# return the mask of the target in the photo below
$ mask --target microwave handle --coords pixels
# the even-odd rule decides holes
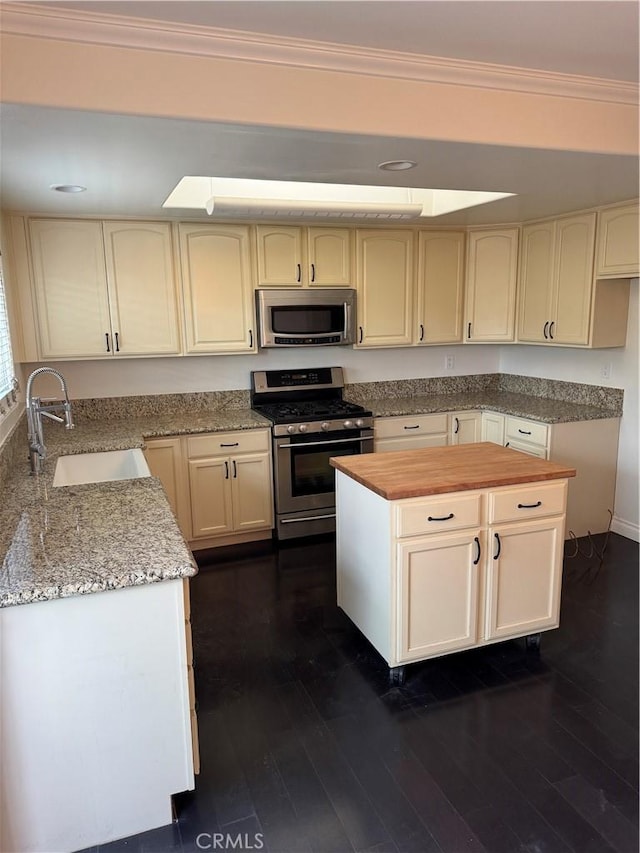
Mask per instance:
[[[346,300],[343,304],[344,306],[344,320],[345,338],[350,339],[351,337],[351,328],[350,305]]]

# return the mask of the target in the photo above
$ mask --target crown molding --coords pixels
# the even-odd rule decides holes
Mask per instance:
[[[36,4],[3,3],[0,14],[2,35],[15,35],[160,52],[182,54],[413,81],[510,91],[532,94],[637,105],[639,89],[635,83],[462,60],[364,48],[302,39],[284,38],[242,31],[154,21],[148,19],[55,9]]]

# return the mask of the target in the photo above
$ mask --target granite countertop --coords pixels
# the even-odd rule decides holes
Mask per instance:
[[[143,447],[147,438],[171,435],[269,427],[269,422],[248,409],[203,411],[97,421],[80,421],[72,432],[45,422],[46,461],[44,473],[36,477],[30,475],[25,442],[24,461],[15,466],[3,488],[3,498],[0,507],[0,607],[30,603],[192,576],[197,573],[197,566],[178,528],[159,480],[154,477],[53,488],[52,481],[57,457],[61,455]]]
[[[590,405],[580,404],[566,401],[496,390],[445,394],[418,394],[404,397],[358,398],[359,403],[372,411],[374,417],[386,417],[472,410],[494,411],[508,415],[527,418],[550,424],[619,417],[620,413]]]

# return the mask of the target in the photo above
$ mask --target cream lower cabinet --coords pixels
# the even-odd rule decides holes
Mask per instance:
[[[147,440],[145,453],[152,475],[160,479],[184,537],[193,550],[271,537],[273,525],[273,497],[270,434],[269,430],[244,430]]]
[[[505,639],[532,635],[558,626],[559,622],[567,480],[559,480],[388,501],[344,474],[337,471],[337,571],[338,603],[394,670],[408,663]]]
[[[619,428],[619,419],[615,418],[548,424],[533,420],[487,411],[482,413],[482,439],[534,456],[574,467],[577,473],[569,482],[568,491],[566,533],[579,537],[606,532],[611,522],[614,510]]]
[[[191,500],[191,531],[193,540],[263,531],[270,532],[273,526],[273,511],[270,438],[269,430],[252,430],[232,433],[218,433],[206,436],[191,436],[186,439],[187,468]]]
[[[374,419],[374,452],[380,452],[415,449],[423,447],[445,446],[448,442],[448,422],[446,414],[428,414],[426,415],[398,416]]]
[[[474,411],[461,411],[457,412],[449,413],[448,418],[449,444],[456,445],[477,442],[481,441],[482,421],[482,417],[480,412]]]

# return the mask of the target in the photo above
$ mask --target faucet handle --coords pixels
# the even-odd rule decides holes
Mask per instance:
[[[41,410],[40,413],[43,417],[46,417],[58,423],[62,423],[64,419],[63,418],[52,413],[47,411]]]

